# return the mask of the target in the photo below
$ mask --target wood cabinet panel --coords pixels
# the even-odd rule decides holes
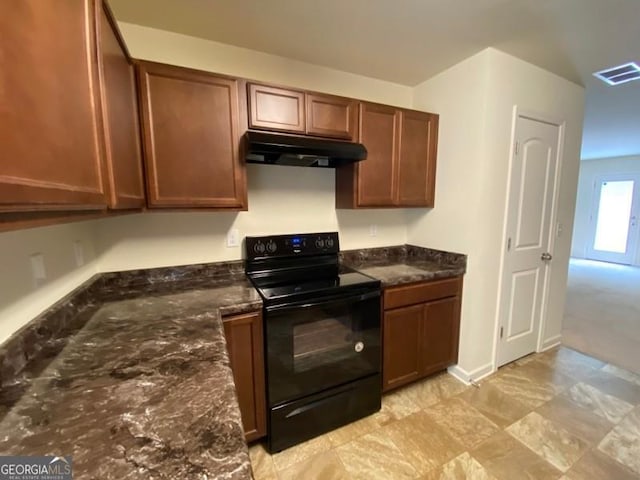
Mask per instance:
[[[422,329],[422,374],[427,375],[443,369],[457,362],[459,315],[459,297],[451,297],[426,304]]]
[[[385,309],[390,309],[419,303],[423,303],[445,297],[458,295],[460,286],[458,278],[445,279],[427,282],[423,282],[396,287],[384,290],[384,303]]]
[[[409,286],[392,287],[385,290],[384,295],[383,347],[383,390],[388,391],[442,370],[457,362],[462,286],[462,276],[444,281],[426,282]],[[404,304],[406,299],[415,302],[421,299],[429,299],[413,305],[390,309],[390,305]],[[428,294],[419,296],[414,294],[425,292]],[[404,295],[409,291],[412,295]]]
[[[90,0],[66,2],[44,2],[40,0],[12,0],[4,3],[0,23],[2,35],[1,55],[4,68],[0,69],[0,92],[2,103],[0,110],[0,211],[41,210],[106,209],[107,200],[103,180],[103,144],[95,34],[95,3]]]
[[[358,114],[358,102],[352,99],[319,94],[306,93],[306,133],[310,135],[314,135],[352,140],[355,136]]]
[[[224,329],[233,376],[247,441],[253,441],[266,435],[266,397],[264,369],[263,335],[262,316],[260,312],[246,314],[227,317],[223,319]]]
[[[235,79],[193,70],[141,61],[139,74],[147,179],[148,205],[152,207],[199,207],[241,209],[246,208],[246,180],[244,163],[240,156],[239,99],[239,82]]]
[[[114,19],[105,2],[100,2],[98,24],[98,47],[100,62],[100,72],[103,107],[103,117],[106,145],[106,161],[109,186],[109,207],[113,209],[142,208],[145,204],[138,109],[135,71]]]
[[[357,200],[358,206],[388,206],[394,204],[397,169],[398,141],[400,114],[396,108],[374,104],[361,103],[360,107],[359,130],[359,141],[364,144],[367,149],[367,159],[356,163],[357,193]]]
[[[438,116],[432,114],[407,110],[403,110],[401,114],[400,145],[399,152],[397,197],[396,204],[404,206],[425,206],[434,207],[437,145]]]
[[[366,160],[336,169],[336,208],[401,207],[434,207],[438,127],[439,115],[361,102],[359,120],[359,140],[367,149],[368,155]]]
[[[383,312],[383,392],[418,379],[423,371],[421,362],[422,348],[421,325],[423,321],[423,305],[418,305]]]
[[[278,131],[298,133],[304,133],[306,128],[305,121],[305,96],[304,92],[248,83],[247,85],[248,91],[249,127],[255,129],[264,129]]]

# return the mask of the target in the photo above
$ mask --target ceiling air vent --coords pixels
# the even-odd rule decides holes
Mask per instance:
[[[610,85],[617,85],[631,81],[640,79],[640,67],[634,61],[626,64],[607,69],[594,73],[595,76]]]

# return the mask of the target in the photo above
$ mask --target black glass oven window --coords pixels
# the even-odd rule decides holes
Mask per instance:
[[[343,308],[324,308],[305,312],[301,316],[298,324],[293,327],[293,369],[295,373],[301,373],[325,365],[333,364],[353,356],[354,351],[353,334],[353,317]]]

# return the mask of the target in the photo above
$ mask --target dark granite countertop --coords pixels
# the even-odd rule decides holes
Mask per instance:
[[[257,310],[261,307],[259,296],[247,281],[237,262],[211,267],[197,266],[152,270],[103,275],[61,302],[12,337],[0,350],[2,381],[0,435],[0,452],[4,455],[73,455],[74,479],[250,479],[252,475],[220,315]]]
[[[75,479],[250,479],[252,475],[220,316],[257,310],[261,307],[260,297],[245,278],[241,261],[101,274],[80,287],[15,334],[0,347],[0,452],[4,455],[72,455]],[[464,275],[467,256],[408,245],[341,252],[342,264],[382,281],[385,286]]]
[[[447,278],[463,275],[466,270],[466,255],[407,245],[347,251],[340,252],[342,264],[381,281],[384,287],[394,286],[423,281]]]

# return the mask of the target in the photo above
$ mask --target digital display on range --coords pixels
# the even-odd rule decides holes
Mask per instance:
[[[292,245],[295,247],[300,246],[301,242],[301,241],[300,237],[293,237],[292,240]]]

